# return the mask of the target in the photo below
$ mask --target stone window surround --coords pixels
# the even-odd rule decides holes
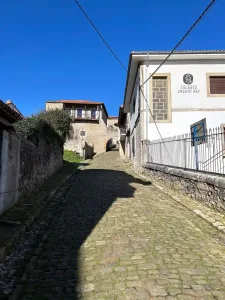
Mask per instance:
[[[157,74],[153,76],[153,78],[162,77],[167,77],[168,96],[168,119],[166,120],[156,120],[155,122],[158,123],[172,123],[172,117],[171,92],[171,74],[169,73],[157,73]],[[153,104],[152,97],[153,93],[152,86],[152,77],[149,81],[149,105],[152,112],[153,112]],[[149,122],[152,123],[154,122],[154,121],[151,114],[150,115]],[[151,73],[148,75],[151,76]]]
[[[219,72],[217,73],[206,73],[206,79],[207,93],[207,97],[225,97],[225,94],[211,94],[210,91],[210,77],[217,76],[225,77],[225,73]]]

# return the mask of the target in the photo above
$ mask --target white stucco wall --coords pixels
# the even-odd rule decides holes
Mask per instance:
[[[182,60],[178,61],[170,61],[161,67],[157,74],[169,73],[171,77],[171,95],[172,117],[172,123],[157,123],[160,131],[163,137],[168,137],[179,134],[190,132],[190,125],[206,117],[207,127],[208,128],[216,127],[225,122],[225,97],[208,97],[207,92],[207,73],[225,73],[225,60],[201,61],[202,62],[192,60],[188,61]],[[146,111],[145,120],[148,125],[148,128],[143,128],[147,139],[152,140],[160,138],[154,123],[149,123],[149,112],[147,112],[147,106],[144,102],[144,107]],[[188,86],[183,81],[183,76],[188,73],[192,74],[194,80],[192,85],[194,85],[197,92],[187,93],[178,93],[182,86]],[[151,62],[151,65],[145,67],[145,80],[156,68],[160,62]],[[144,88],[146,97],[149,99],[149,81]]]

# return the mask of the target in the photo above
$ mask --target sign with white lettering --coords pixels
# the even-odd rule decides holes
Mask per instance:
[[[178,93],[183,93],[188,94],[192,93],[193,94],[200,93],[200,90],[199,90],[197,85],[192,83],[194,82],[194,78],[192,74],[190,74],[188,73],[183,76],[183,80],[184,84],[183,83],[178,91]]]

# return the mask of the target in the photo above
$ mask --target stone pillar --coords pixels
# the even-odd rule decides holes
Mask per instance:
[[[142,165],[148,162],[149,162],[149,151],[148,151],[149,149],[148,144],[149,146],[149,141],[147,140],[143,140],[142,143]]]

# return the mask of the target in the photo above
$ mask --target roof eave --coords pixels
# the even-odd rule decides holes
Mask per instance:
[[[132,51],[129,56],[128,71],[125,89],[124,96],[124,100],[123,104],[125,113],[126,112],[128,112],[128,100],[129,100],[127,96],[128,87],[132,79],[130,75],[131,72],[132,60],[133,57],[136,56],[135,62],[136,62],[134,69],[134,74],[136,72],[139,65],[141,63],[146,60],[147,56],[149,61],[154,60],[152,61],[156,61],[158,60],[162,61],[167,57],[170,52],[164,51],[160,52],[154,51]],[[189,60],[194,59],[202,59],[200,60],[207,59],[212,59],[210,60],[219,59],[217,60],[225,59],[225,50],[213,51],[214,50],[210,51],[204,50],[206,51],[180,51],[174,52],[174,54],[168,59],[171,60],[180,60],[185,59]]]

